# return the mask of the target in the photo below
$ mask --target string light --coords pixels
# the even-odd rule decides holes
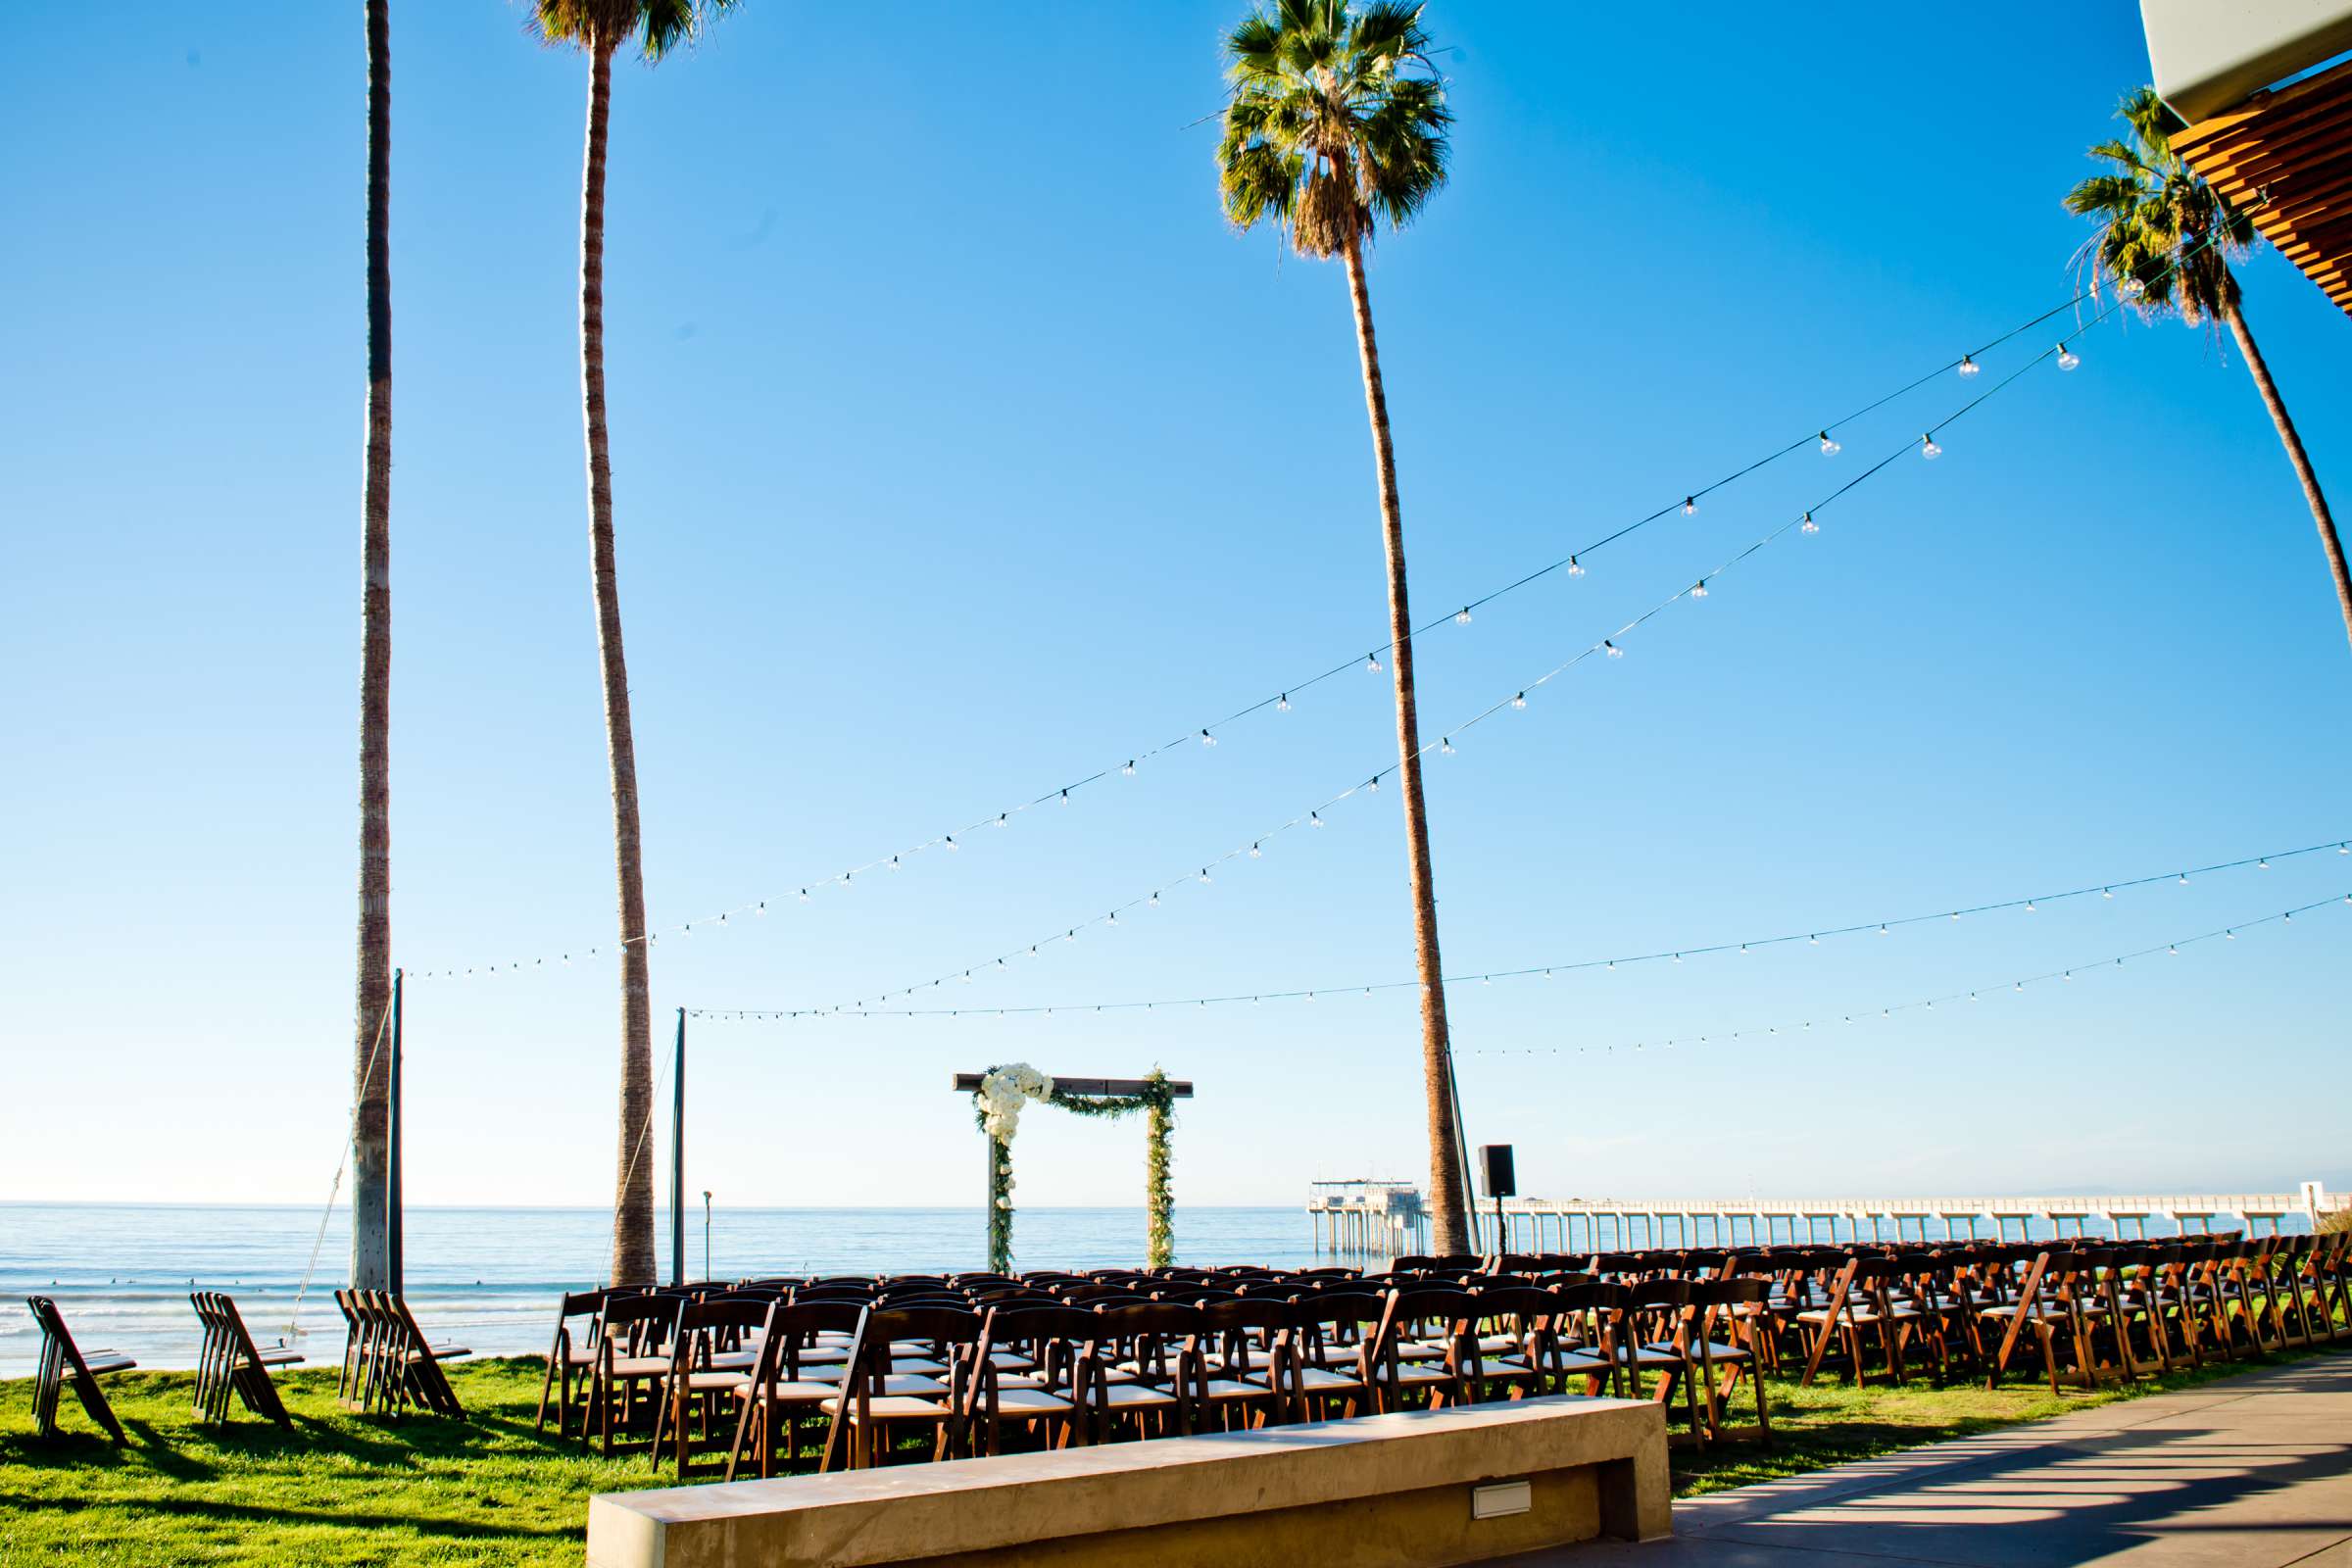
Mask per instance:
[[[1472,622],[1472,614],[1470,609],[1466,606],[1455,612],[1454,619],[1456,624],[1466,625]]]
[[[1052,1014],[1057,1010],[1128,1011],[1179,1006],[1200,1008],[1271,1001],[1314,1001],[1322,990],[1354,991],[1365,998],[1384,991],[1420,990],[1418,980],[1400,980],[1367,985],[1072,1004],[1018,1005],[990,1009],[995,1016]],[[2011,992],[2021,994],[2031,985],[2072,982],[2077,971],[2096,967],[2116,968],[2159,952],[2178,956],[2181,948],[2217,939],[2234,941],[2240,931],[2276,923],[2290,924],[2295,916],[2329,907],[2352,907],[2352,892],[2230,926],[2012,980]],[[685,1009],[694,1017],[746,1021],[767,1021],[822,1016],[965,1016],[975,1009],[920,1008],[885,1009],[855,1003],[847,1007],[789,1009]],[[1880,1006],[1878,1016],[1889,1019],[1896,1011],[1929,1010],[1938,1004],[1961,1001],[1981,1002],[1984,986]],[[1482,983],[1550,973],[1550,969],[1491,971],[1447,976],[1446,986]],[[1745,1026],[1727,1037],[1813,1028],[1813,1019]],[[1526,1048],[1455,1048],[1468,1054],[1532,1054],[1538,1052]],[[1678,1036],[1661,1043],[1668,1047],[1707,1042],[1709,1035]],[[1841,1013],[1842,1020],[1852,1024],[1856,1013]]]
[[[1924,459],[1933,460],[1940,456],[1943,449],[1936,443],[1932,432],[1922,435],[1921,453]]]
[[[1959,375],[1965,378],[1974,378],[1980,373],[1981,368],[1971,355],[1964,355],[1956,368]]]
[[[1456,750],[1452,745],[1449,738],[1442,738],[1441,745],[1441,755],[1451,756],[1456,754]]]
[[[1809,510],[1803,515],[1800,527],[1801,532],[1807,534],[1816,534],[1820,531],[1818,523],[1814,519]]]
[[[2062,340],[2057,346],[2056,364],[2062,371],[2070,371],[2076,368],[2081,363],[2080,357]]]
[[[1623,652],[1612,640],[1604,639],[1603,646],[1607,658],[1614,660],[1623,658]]]
[[[1206,747],[1214,747],[1217,743],[1216,739],[1205,727],[1200,731],[1200,744]]]
[[[1514,695],[1511,701],[1512,708],[1516,710],[1525,710],[1527,706],[1526,693],[1522,691]]]
[[[1460,609],[1471,610],[1487,601],[1531,585],[1554,571],[1564,568],[1569,576],[1585,575],[1582,555],[1619,540],[1658,519],[1673,509],[1669,507],[1619,528],[1592,545],[1531,572],[1482,598],[1473,600]],[[1817,440],[1838,425],[1859,417],[1926,384],[1949,365],[1892,390],[1851,414],[1817,430],[1815,437],[1795,442],[1733,471],[1706,488],[1710,490],[1735,482],[1811,440]],[[1993,339],[1978,352],[1989,350],[2093,297],[2090,291],[2085,290],[2067,302],[2042,313]],[[1000,811],[994,818],[982,818],[1000,827],[1008,826],[1010,815],[1050,800],[1060,799],[1065,790],[1072,791],[1108,774],[1111,769],[1106,768],[1065,786],[1059,786],[1031,802]],[[1242,709],[1230,716],[1236,718],[1245,716],[1260,708],[1273,707],[1286,711],[1290,705],[1290,691],[1298,689],[1295,685],[1271,701],[1265,700]],[[2025,371],[2021,368],[1955,413],[1951,417],[1962,416],[1986,398],[2003,389]],[[1117,770],[1124,776],[1131,776],[1141,760],[1176,743],[1171,742],[1129,758]],[[915,851],[937,845],[953,850],[958,847],[955,834],[947,834],[907,848]],[[882,857],[838,877],[824,880],[850,886],[854,873],[879,863],[887,863],[888,857]],[[2056,347],[2063,367],[2070,368],[2080,360],[2064,340]],[[2100,324],[2119,308],[2120,304],[2100,311],[2082,326],[2082,331]],[[455,968],[437,971],[409,971],[418,978],[452,977],[459,972]],[[1705,491],[1693,491],[1682,498],[1686,515],[1694,513],[1697,496]],[[1622,652],[1611,639],[1605,639],[1599,651],[1611,658],[1622,657]],[[1304,684],[1315,684],[1340,672],[1347,665],[1343,664],[1320,673]],[[1375,649],[1365,660],[1366,667],[1378,672],[1381,650]],[[633,941],[658,942],[658,933],[648,932],[640,936],[623,939],[623,947]],[[1798,526],[1806,533],[1818,531],[1809,512]],[[2209,236],[2204,243],[2213,244],[2218,236]],[[1839,496],[1858,479],[1838,491]],[[1426,632],[1430,625],[1413,629]],[[1441,615],[1438,624],[1447,618]],[[1863,475],[1877,471],[1875,467]],[[1967,361],[1974,364],[1973,355]]]
[[[1704,578],[1697,580],[1690,591],[1690,596],[1693,599],[1703,599],[1709,597],[1709,591]]]
[[[1825,456],[1834,456],[1841,450],[1841,444],[1833,438],[1826,429],[1818,434],[1819,450]]]
[[[1364,668],[1369,673],[1380,674],[1382,666],[1376,653],[1367,655]]]

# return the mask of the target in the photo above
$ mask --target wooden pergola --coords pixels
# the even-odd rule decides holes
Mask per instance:
[[[2352,61],[2298,81],[2255,95],[2237,108],[2203,119],[2172,136],[2172,146],[2218,191],[2247,215],[2259,230],[2341,309],[2352,315]]]

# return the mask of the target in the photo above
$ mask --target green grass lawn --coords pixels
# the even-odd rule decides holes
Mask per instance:
[[[536,1362],[510,1359],[452,1365],[451,1378],[473,1418],[462,1424],[414,1415],[396,1421],[348,1413],[335,1404],[332,1373],[289,1373],[278,1380],[296,1426],[289,1434],[250,1418],[211,1432],[191,1420],[189,1373],[130,1373],[106,1382],[130,1440],[121,1450],[93,1432],[69,1392],[62,1404],[66,1435],[47,1445],[32,1437],[29,1381],[0,1382],[0,1564],[579,1564],[589,1494],[662,1484],[645,1456],[605,1462],[531,1430],[540,1378]],[[1778,1444],[1769,1450],[1745,1441],[1704,1453],[1676,1449],[1677,1493],[1691,1495],[2159,1391],[2159,1384],[2058,1396],[2020,1382],[1996,1392],[1914,1382],[1899,1388],[1770,1387]],[[2224,1374],[2180,1374],[2160,1387],[2175,1389]]]

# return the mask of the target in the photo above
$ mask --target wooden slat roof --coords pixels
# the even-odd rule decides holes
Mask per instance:
[[[2241,108],[2198,122],[2173,136],[2173,145],[2209,183],[2249,215],[2259,230],[2342,309],[2352,315],[2352,61],[2301,81],[2258,95]]]

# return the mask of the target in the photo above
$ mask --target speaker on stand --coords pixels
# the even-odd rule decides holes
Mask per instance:
[[[1509,1237],[1504,1221],[1502,1199],[1516,1195],[1514,1152],[1511,1145],[1487,1145],[1480,1148],[1479,1153],[1483,1184],[1488,1196],[1494,1200],[1497,1256],[1506,1253],[1509,1248]]]

